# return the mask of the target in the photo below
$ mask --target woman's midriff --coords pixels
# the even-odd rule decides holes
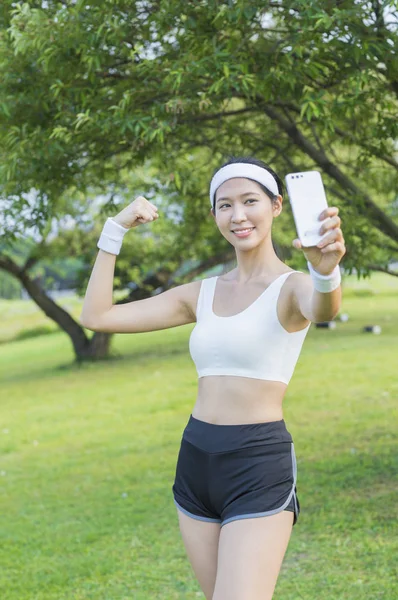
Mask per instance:
[[[275,421],[283,419],[282,402],[288,386],[281,382],[256,379],[237,376],[206,376],[198,379],[198,393],[192,413],[193,417],[203,421],[215,424],[239,424]]]

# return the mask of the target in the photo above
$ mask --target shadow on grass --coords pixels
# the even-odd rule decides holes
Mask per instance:
[[[159,360],[188,355],[188,351],[185,346],[173,347],[165,344],[165,347],[159,346],[155,351],[151,345],[146,349],[138,348],[134,351],[130,351],[122,353],[116,350],[111,350],[109,356],[105,358],[80,361],[76,359],[69,362],[62,363],[57,365],[46,365],[34,366],[31,371],[21,365],[21,372],[2,375],[2,382],[19,384],[23,382],[33,382],[44,378],[47,379],[55,378],[70,373],[78,372],[80,373],[89,370],[101,369],[102,370],[118,366],[124,362],[129,363],[134,359],[134,365],[143,364],[147,361],[154,363],[154,369],[159,367]]]

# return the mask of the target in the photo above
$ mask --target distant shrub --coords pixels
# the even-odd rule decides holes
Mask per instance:
[[[352,291],[353,295],[359,297],[367,297],[376,295],[376,293],[374,290],[367,288],[364,289],[357,289]]]
[[[18,333],[14,338],[14,340],[23,340],[51,334],[57,333],[60,329],[44,325],[40,325],[33,328],[23,330]]]

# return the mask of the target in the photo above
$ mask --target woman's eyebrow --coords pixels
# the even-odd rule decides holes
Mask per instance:
[[[256,192],[248,192],[240,195],[241,198],[249,195],[251,196],[255,195],[260,196],[260,194]],[[216,203],[226,200],[230,200],[230,198],[226,197],[221,197],[223,198],[219,198]]]

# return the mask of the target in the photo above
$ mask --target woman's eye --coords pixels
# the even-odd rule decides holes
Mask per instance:
[[[250,201],[251,202],[257,202],[257,199],[247,199],[245,202],[245,203]],[[218,208],[222,209],[224,206],[228,206],[230,205],[226,203],[219,206],[221,207]]]

